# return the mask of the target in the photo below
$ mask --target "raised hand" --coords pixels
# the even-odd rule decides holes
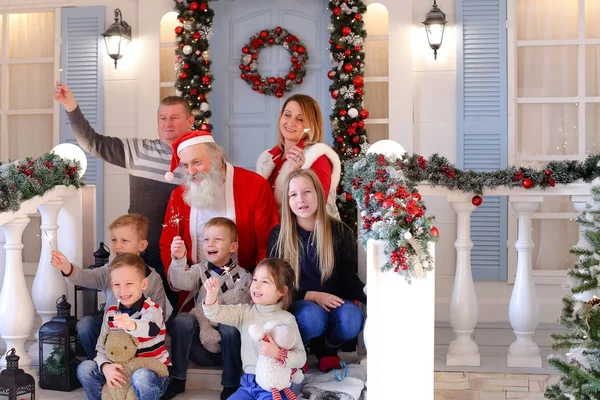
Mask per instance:
[[[172,256],[176,258],[176,259],[180,259],[184,256],[186,252],[186,248],[184,240],[179,236],[175,236],[172,241],[171,248],[170,246]]]
[[[217,278],[213,277],[207,280],[204,285],[207,292],[207,294],[205,300],[205,304],[207,305],[211,305],[215,303],[217,299],[217,296],[219,288],[219,282]]]
[[[292,171],[293,170],[301,168],[305,161],[303,150],[297,146],[294,146],[288,151],[286,155],[286,158],[291,164]]]
[[[118,328],[123,329],[130,331],[134,331],[136,329],[136,325],[135,321],[131,319],[129,315],[125,313],[121,313],[123,314],[118,314],[114,316],[113,324]]]
[[[59,269],[66,275],[70,274],[72,267],[71,263],[64,254],[57,250],[52,250],[51,255],[51,265]]]
[[[57,82],[57,83],[54,89],[54,99],[60,103],[64,105],[66,111],[69,112],[73,111],[77,106],[77,102],[74,95],[69,87],[65,85],[61,82]]]

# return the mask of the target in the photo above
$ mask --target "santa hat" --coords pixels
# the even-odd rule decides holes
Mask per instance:
[[[189,131],[171,144],[173,150],[171,162],[170,171],[165,174],[165,179],[169,182],[173,181],[174,177],[173,171],[178,167],[180,163],[179,154],[182,150],[190,146],[203,143],[214,143],[214,140],[210,132],[204,131]]]

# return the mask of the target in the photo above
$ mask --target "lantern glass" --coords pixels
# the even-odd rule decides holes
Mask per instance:
[[[127,47],[132,38],[131,32],[131,28],[127,22],[123,21],[120,9],[116,8],[114,14],[115,16],[114,21],[102,35],[104,38],[108,54],[115,61],[114,65],[116,70],[118,60],[125,54]]]
[[[439,24],[433,24],[426,27],[428,39],[429,43],[432,48],[435,46],[439,49],[442,42],[445,25]]]
[[[128,38],[120,36],[106,36],[104,39],[109,56],[114,59],[121,59],[126,52],[128,45],[130,41]]]
[[[433,8],[427,13],[425,21],[423,21],[423,25],[425,26],[427,37],[430,46],[434,51],[434,59],[437,59],[437,51],[442,45],[444,30],[447,23],[445,14],[439,8],[434,0]]]

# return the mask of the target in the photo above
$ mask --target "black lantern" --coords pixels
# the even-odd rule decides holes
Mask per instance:
[[[100,247],[93,253],[94,259],[94,265],[87,268],[91,269],[101,267],[108,263],[110,255],[110,252],[106,245],[102,242],[100,242]]]
[[[76,356],[77,335],[76,328],[77,319],[70,315],[71,306],[67,301],[64,294],[57,301],[57,316],[41,326],[39,333],[39,347],[40,375],[39,384],[41,388],[46,389],[64,391],[71,391],[81,386],[76,374],[78,363]]]
[[[132,38],[130,25],[123,21],[120,9],[116,8],[114,12],[114,21],[102,35],[104,38],[108,54],[114,60],[115,70],[117,67],[117,60],[123,56],[129,43],[130,43]]]
[[[22,370],[18,368],[18,362],[20,358],[16,353],[14,348],[7,353],[6,358],[7,368],[0,373],[0,400],[19,400],[24,399],[31,400],[35,399],[35,381],[33,377]]]
[[[425,27],[429,44],[434,51],[434,59],[437,59],[437,50],[441,47],[445,26],[447,23],[445,15],[438,7],[435,0],[432,9],[426,14],[426,19],[423,23]]]

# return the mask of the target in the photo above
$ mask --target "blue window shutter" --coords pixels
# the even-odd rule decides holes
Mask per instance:
[[[84,115],[97,132],[104,132],[103,56],[105,51],[102,34],[105,30],[105,9],[102,5],[95,7],[76,7],[62,8],[61,23],[61,81],[71,88]],[[103,161],[91,155],[86,152],[88,165],[84,178],[86,184],[96,185],[96,214],[97,240],[102,242],[104,233],[103,200]],[[77,144],[66,113],[61,110],[60,119],[60,141]]]
[[[461,168],[479,171],[489,171],[507,168],[507,71],[506,26],[506,0],[456,0],[458,82],[457,89],[458,163]],[[474,244],[471,255],[473,277],[477,280],[507,280],[507,198],[486,196],[481,206],[471,216],[471,237]]]

